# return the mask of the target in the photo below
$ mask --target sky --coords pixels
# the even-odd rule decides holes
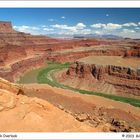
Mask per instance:
[[[41,34],[48,35],[52,34],[63,35],[86,34],[96,34],[100,35],[107,34],[119,35],[117,36],[136,38],[140,38],[140,8],[0,8],[0,21],[11,21],[14,28],[16,30],[33,34]]]

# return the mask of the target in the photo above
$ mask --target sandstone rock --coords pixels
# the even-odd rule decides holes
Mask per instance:
[[[0,111],[1,111],[5,108],[3,106],[0,106]]]
[[[11,83],[8,81],[4,79],[0,78],[0,90],[8,90],[8,91],[13,93],[17,95],[19,94],[23,94],[23,91],[22,90],[18,85]]]
[[[108,123],[106,123],[103,127],[103,132],[110,132],[110,127],[112,126]]]
[[[93,121],[100,123],[102,121],[98,118],[100,117],[93,116],[95,117],[91,119],[95,120]]]
[[[124,55],[124,57],[140,57],[140,44],[139,44],[136,46],[131,47],[128,51],[127,49]]]
[[[134,128],[130,126],[124,121],[116,119],[113,119],[111,123],[113,125],[110,129],[111,131],[116,132],[130,132],[134,131]]]
[[[64,110],[64,107],[62,105],[58,105],[58,109],[59,108],[62,110]]]
[[[79,121],[82,122],[88,120],[89,118],[89,116],[87,114],[83,113],[82,114],[78,114],[74,117]]]
[[[112,125],[117,126],[124,126],[125,125],[125,121],[117,120],[113,119],[111,123]]]
[[[13,93],[6,90],[0,90],[1,94],[0,99],[0,108],[1,112],[3,110],[8,110],[14,108],[15,108],[16,104],[16,100],[17,101],[15,97],[15,95],[12,95]]]
[[[0,131],[5,132],[78,132],[93,132],[97,130],[93,127],[89,126],[78,121],[73,117],[69,114],[59,109],[48,102],[44,100],[42,100],[38,98],[33,98],[23,95],[17,95],[11,91],[9,93],[8,89],[4,89],[0,91]]]
[[[0,22],[0,33],[11,33],[16,31],[14,30],[13,30],[11,22],[1,21]]]
[[[111,65],[104,65],[92,64],[88,64],[81,62],[79,62],[77,61],[69,67],[68,71],[64,74],[68,76],[67,79],[71,79],[70,78],[74,81],[74,79],[79,78],[79,82],[82,78],[82,81],[86,81],[84,85],[88,88],[88,86],[90,90],[93,89],[98,92],[98,91],[101,92],[103,91],[104,93],[111,94],[120,93],[126,96],[128,95],[126,94],[130,94],[138,96],[140,95],[140,70],[136,68],[136,69],[131,68],[127,67]],[[81,83],[80,81],[79,84]],[[114,93],[111,92],[113,91]]]

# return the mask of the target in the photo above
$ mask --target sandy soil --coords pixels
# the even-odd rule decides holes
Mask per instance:
[[[95,46],[85,47],[80,47],[71,49],[67,49],[54,52],[51,54],[63,54],[71,52],[81,52],[93,50],[105,50],[109,49],[113,50],[119,47],[119,49],[122,48],[126,48],[126,45],[122,45],[118,46],[114,45],[110,46],[112,45],[93,45]]]
[[[8,91],[0,90],[0,132],[91,132],[100,131],[100,130],[96,128],[96,129],[76,120],[74,117],[67,113],[57,108],[48,102],[41,99],[35,97],[33,98],[28,97],[24,95],[16,95]]]
[[[83,58],[78,60],[78,61],[87,63],[91,64],[106,65],[111,65],[122,66],[126,67],[139,68],[140,66],[140,59],[138,58],[123,58],[120,56],[90,56]]]
[[[138,128],[140,127],[140,121],[139,123],[140,115],[140,109],[136,107],[132,106],[128,104],[115,101],[101,97],[96,96],[92,95],[84,95],[67,90],[60,89],[58,88],[48,86],[50,85],[36,84],[29,84],[23,86],[24,90],[27,95],[28,96],[33,97],[35,96],[42,99],[46,100],[63,110],[75,116],[75,114],[85,114],[90,116],[90,121],[92,117],[93,118],[97,117],[101,123],[96,127],[99,128],[102,126],[105,126],[105,124],[110,122],[112,118],[113,119],[117,119],[122,120],[127,122],[128,124],[133,125]]]

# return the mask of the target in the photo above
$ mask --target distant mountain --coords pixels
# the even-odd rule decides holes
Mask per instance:
[[[54,38],[60,39],[58,38],[63,39],[73,39],[73,35],[69,35],[63,34],[59,35],[61,34],[47,34],[47,36]]]
[[[99,38],[112,39],[124,39],[122,37],[115,35],[110,34],[104,35],[92,34],[88,34],[86,35],[74,35],[73,38]]]
[[[61,34],[63,35],[57,34],[47,34],[49,35],[46,35],[54,38],[67,39],[77,39],[92,38],[97,38],[112,39],[123,39],[123,37],[117,36],[118,35],[106,34],[102,35],[94,34],[79,34],[71,35]]]

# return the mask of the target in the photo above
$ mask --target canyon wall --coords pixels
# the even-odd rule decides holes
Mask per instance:
[[[37,57],[30,58],[28,59],[24,59],[17,62],[13,64],[6,69],[7,68],[0,68],[0,77],[1,77],[10,81],[15,82],[13,81],[17,80],[18,77],[22,75],[26,72],[32,69],[34,69],[38,68],[42,66],[44,66],[44,64],[46,61],[46,60],[45,56],[39,56]]]
[[[26,57],[27,55],[26,56],[26,52],[25,48],[15,45],[8,45],[2,48],[0,48],[0,66],[3,66],[8,63],[12,63],[13,61],[17,61],[18,60]]]
[[[126,51],[124,55],[124,57],[140,57],[140,45],[135,46],[131,47],[131,49],[127,50]]]
[[[12,26],[11,22],[0,22],[0,43],[1,43],[0,47],[2,47],[2,45],[9,44],[14,45],[27,46],[42,45],[47,44],[51,42],[51,43],[53,42],[57,42],[57,40],[55,39],[50,38],[46,36],[38,35],[32,35],[28,33],[19,32],[13,29]]]
[[[116,50],[95,50],[87,51],[75,52],[71,52],[60,54],[54,54],[48,55],[47,60],[57,62],[72,62],[77,60],[78,59],[83,58],[85,57],[94,55],[99,56],[105,56],[103,55],[108,56],[123,56],[125,54],[125,50],[123,49],[120,49]]]
[[[44,65],[45,59],[44,53],[45,53],[48,51],[47,46],[49,46],[52,42],[52,44],[58,42],[56,39],[53,39],[45,36],[37,35],[33,35],[21,32],[19,32],[13,29],[12,26],[11,22],[0,22],[0,76],[10,81],[14,81],[16,77],[23,74],[25,71],[29,71],[31,69],[36,68],[40,66]]]
[[[131,94],[133,95],[140,96],[140,69],[134,69],[125,67],[109,65],[104,66],[104,65],[86,64],[81,62],[77,62],[73,64],[72,64],[66,73],[66,77],[71,79],[77,78],[82,81],[82,80],[86,79],[87,83],[84,84],[90,84],[88,83],[92,84],[90,85],[89,86],[98,91],[99,91],[101,87],[102,89],[103,83],[106,84],[112,85],[115,88],[117,93],[120,93],[127,96],[127,95]],[[93,82],[90,82],[91,80]]]
[[[1,21],[0,22],[0,32],[4,33],[15,32],[15,31],[12,27],[12,26],[11,22]]]
[[[33,35],[16,31],[12,28],[12,26],[11,22],[0,22],[0,66],[7,62],[10,63],[15,60],[16,61],[19,59],[21,59],[31,55],[32,54],[45,52],[44,49],[45,47],[47,50],[47,46],[51,43],[59,42],[55,39],[53,39],[45,36],[37,35]],[[43,46],[43,50],[42,48]]]

